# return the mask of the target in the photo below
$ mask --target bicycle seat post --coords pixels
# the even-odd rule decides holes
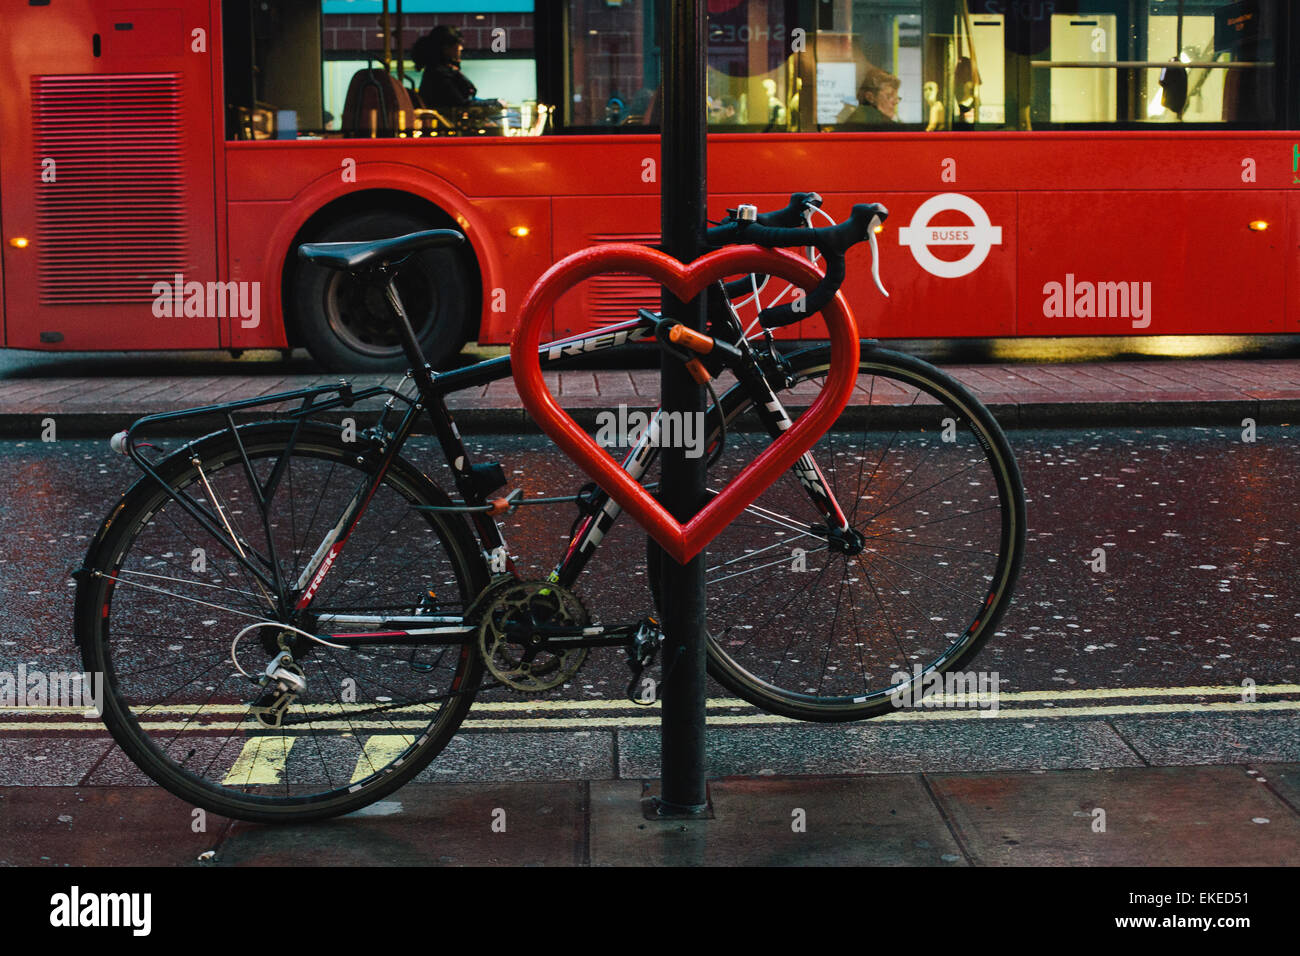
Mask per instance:
[[[433,385],[433,371],[426,361],[400,298],[396,283],[396,273],[390,264],[384,262],[374,272],[374,281],[383,281],[385,298],[397,322],[403,350],[411,364],[411,369],[422,394],[428,395]]]

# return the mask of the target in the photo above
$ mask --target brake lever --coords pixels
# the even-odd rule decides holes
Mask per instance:
[[[873,280],[876,286],[885,297],[889,298],[889,293],[884,287],[880,276],[879,265],[880,259],[877,238],[877,229],[880,225],[880,216],[873,216],[868,232],[868,237],[872,255],[872,264],[871,271]]]

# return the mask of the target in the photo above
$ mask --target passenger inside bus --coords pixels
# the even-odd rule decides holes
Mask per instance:
[[[458,29],[439,24],[412,46],[411,56],[416,69],[424,71],[418,93],[425,107],[435,109],[467,106],[476,98],[476,87],[461,70],[461,56],[464,46]]]
[[[708,100],[708,122],[712,124],[734,124],[739,122],[739,116],[737,102],[734,98],[726,96],[715,97]]]
[[[859,105],[840,121],[847,124],[886,125],[897,122],[896,116],[900,97],[900,78],[873,66],[868,67],[858,89]]]

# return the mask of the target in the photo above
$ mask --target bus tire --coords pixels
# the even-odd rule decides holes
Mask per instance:
[[[345,273],[295,260],[296,267],[291,289],[300,340],[327,371],[378,372],[405,370],[410,364],[402,350],[396,326],[380,289],[368,288]],[[409,258],[398,274],[398,290],[425,358],[436,369],[448,368],[471,336],[465,260],[459,249],[444,248],[421,251]],[[384,238],[437,227],[426,219],[409,213],[381,210],[347,216],[305,241],[355,241]]]

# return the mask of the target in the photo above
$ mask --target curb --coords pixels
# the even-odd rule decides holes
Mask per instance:
[[[1133,426],[1240,426],[1244,418],[1253,418],[1257,425],[1277,425],[1300,420],[1300,399],[1250,400],[1023,403],[992,402],[987,405],[1004,429],[1116,427]],[[143,416],[159,409],[134,411],[85,411],[29,413],[0,413],[0,439],[39,439],[46,420],[53,418],[61,438],[107,438]],[[469,408],[452,408],[455,419],[466,431],[491,434],[542,434],[534,421],[523,408]],[[595,429],[599,407],[575,407],[568,410],[580,428]],[[838,423],[846,427],[859,427],[867,422],[866,406],[849,406]],[[361,409],[323,413],[315,418],[340,424],[347,416],[364,418],[378,409]],[[164,430],[167,434],[183,436],[204,434],[220,426],[215,422],[209,427],[198,427],[195,421]],[[240,419],[246,421],[272,419],[280,416],[264,414]],[[428,429],[419,426],[415,433],[424,435]],[[801,410],[807,406],[791,405],[790,410]]]

